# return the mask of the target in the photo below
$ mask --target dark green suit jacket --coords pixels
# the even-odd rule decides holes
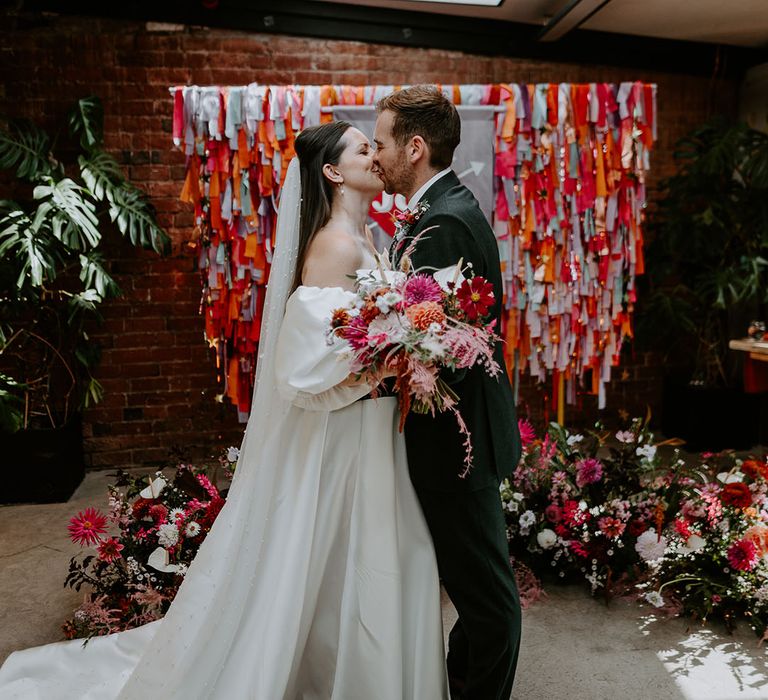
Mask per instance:
[[[450,412],[438,413],[435,417],[410,413],[406,421],[405,435],[411,478],[417,490],[436,491],[473,490],[497,485],[515,469],[521,454],[521,446],[512,391],[504,367],[503,349],[500,342],[495,349],[495,359],[502,368],[502,374],[492,379],[481,366],[446,377],[459,397],[458,408],[471,434],[474,458],[472,472],[462,480],[458,475],[462,472],[465,451],[454,415]],[[492,311],[500,330],[503,290],[496,237],[472,194],[452,171],[435,182],[420,200],[429,202],[429,208],[407,233],[403,242],[392,255],[396,263],[413,238],[426,229],[431,228],[417,243],[411,257],[414,267],[438,269],[453,265],[463,258],[464,264],[471,263],[473,271],[493,284],[496,301]]]

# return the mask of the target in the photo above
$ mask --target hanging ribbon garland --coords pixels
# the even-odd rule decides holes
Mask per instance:
[[[444,94],[456,104],[497,106],[494,175],[495,208],[493,224],[501,258],[506,310],[502,329],[508,366],[515,375],[525,370],[543,382],[549,374],[563,379],[567,401],[575,402],[577,381],[588,379],[600,407],[605,407],[605,387],[618,360],[623,340],[631,336],[636,275],[643,273],[642,225],[650,151],[656,138],[656,85],[629,82],[618,84],[520,84],[440,86]],[[222,390],[237,408],[242,421],[248,418],[265,290],[269,275],[280,187],[294,151],[295,134],[304,127],[333,120],[333,105],[372,105],[397,86],[270,86],[254,84],[241,87],[174,87],[173,141],[187,156],[187,173],[180,198],[195,207],[196,228],[189,246],[197,253],[203,288],[201,305],[208,342],[215,351]]]

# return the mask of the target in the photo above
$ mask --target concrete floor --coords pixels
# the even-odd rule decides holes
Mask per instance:
[[[757,646],[757,639],[746,626],[731,637],[718,627],[689,626],[685,620],[658,620],[651,609],[618,599],[608,606],[591,598],[581,587],[550,587],[546,598],[523,613],[524,636],[513,700],[727,700],[768,699],[768,649]],[[80,549],[70,542],[66,528],[69,517],[88,504],[106,508],[107,485],[112,480],[107,472],[92,472],[66,504],[0,506],[0,663],[14,650],[62,639],[60,625],[78,604],[81,594],[62,588],[70,557]],[[455,611],[446,599],[443,610],[447,630],[455,618]]]

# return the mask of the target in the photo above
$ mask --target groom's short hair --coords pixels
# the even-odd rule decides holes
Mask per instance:
[[[456,107],[434,86],[424,85],[416,85],[393,93],[381,99],[376,106],[379,113],[388,110],[394,113],[392,136],[398,145],[404,145],[414,136],[420,135],[428,145],[430,154],[430,166],[443,169],[451,165],[454,152],[460,141],[461,123]]]

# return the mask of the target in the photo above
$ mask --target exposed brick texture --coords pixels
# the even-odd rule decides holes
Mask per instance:
[[[732,112],[738,87],[734,84],[664,72],[468,55],[458,52],[192,28],[177,33],[150,32],[142,23],[42,16],[23,28],[0,31],[0,113],[35,118],[45,126],[55,128],[73,99],[95,93],[104,101],[106,142],[133,182],[151,194],[162,224],[173,238],[173,255],[165,259],[132,248],[117,238],[109,244],[110,267],[126,296],[104,307],[106,322],[98,334],[104,346],[103,360],[97,375],[107,391],[103,402],[85,414],[85,446],[91,467],[142,465],[163,462],[172,447],[196,458],[227,442],[239,442],[241,431],[232,408],[215,403],[215,366],[203,340],[203,324],[198,312],[200,284],[192,260],[183,253],[184,242],[192,237],[192,212],[177,199],[184,179],[184,156],[171,145],[172,104],[167,87],[176,84],[312,83],[387,84],[426,82],[471,83],[504,82],[573,82],[643,80],[659,84],[659,139],[652,158],[650,200],[660,179],[673,173],[672,147],[678,138],[715,111]],[[615,422],[618,411],[645,414],[646,404],[659,413],[662,369],[651,355],[633,353],[630,347],[609,389],[605,421]],[[547,401],[530,380],[522,381],[522,409],[540,422]],[[598,416],[595,397],[582,395],[578,406],[567,410],[568,423],[583,424]]]

